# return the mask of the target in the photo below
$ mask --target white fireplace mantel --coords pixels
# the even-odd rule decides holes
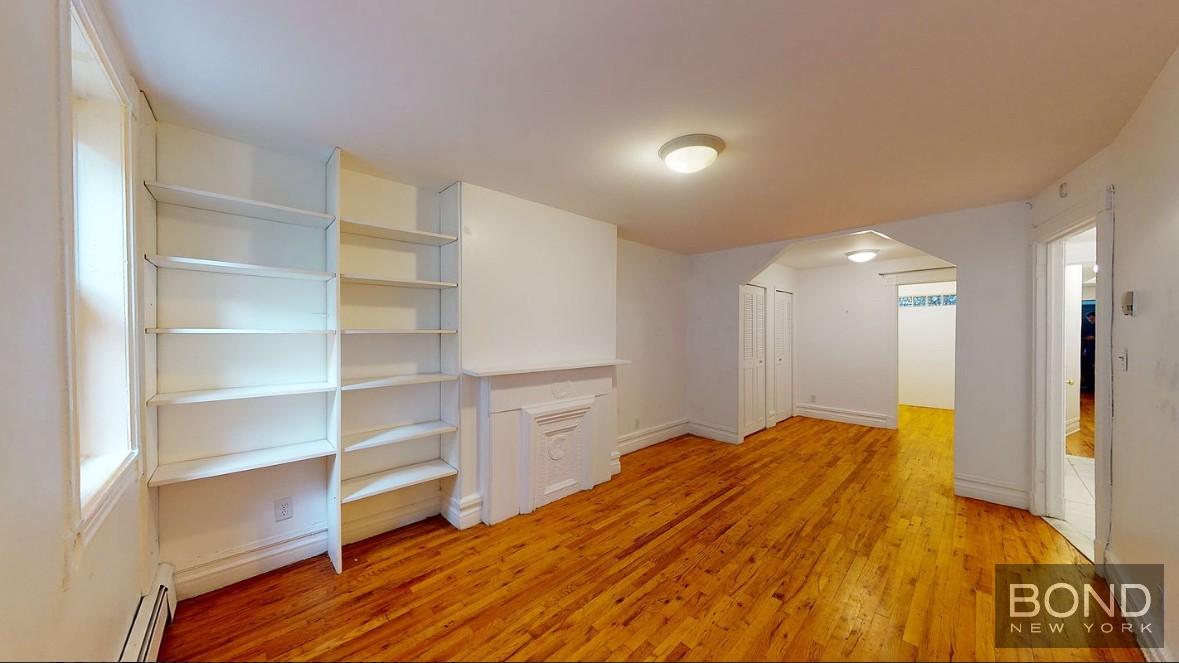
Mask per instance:
[[[530,373],[547,372],[623,365],[630,364],[630,360],[620,359],[604,359],[602,360],[580,361],[576,362],[541,365],[510,367],[484,368],[474,368],[464,369],[465,374],[474,377],[492,377]]]
[[[609,480],[618,469],[618,451],[616,447],[617,414],[615,367],[630,362],[616,359],[525,366],[463,369],[466,375],[478,379],[477,432],[479,491],[483,499],[481,517],[486,524],[493,524]]]

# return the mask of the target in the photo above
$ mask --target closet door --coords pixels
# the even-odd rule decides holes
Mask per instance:
[[[766,427],[766,290],[760,286],[744,285],[742,289],[742,376],[744,397],[743,432],[747,435]]]
[[[774,388],[776,423],[793,415],[792,354],[792,294],[784,291],[774,291],[774,343],[773,352]]]

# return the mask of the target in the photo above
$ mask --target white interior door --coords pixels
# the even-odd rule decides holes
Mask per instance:
[[[1080,427],[1081,331],[1082,276],[1082,265],[1067,265],[1065,271],[1064,294],[1064,323],[1062,327],[1064,334],[1062,341],[1065,405],[1065,435],[1075,433]]]
[[[766,289],[752,285],[743,285],[742,290],[742,372],[744,399],[744,434],[755,432],[766,427],[766,304]]]
[[[774,339],[773,356],[775,415],[776,422],[793,416],[792,347],[792,316],[793,294],[783,291],[774,291]]]

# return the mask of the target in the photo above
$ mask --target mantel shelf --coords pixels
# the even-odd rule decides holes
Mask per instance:
[[[432,289],[444,289],[457,287],[457,283],[451,282],[410,279],[399,279],[353,274],[341,274],[342,281],[346,284],[378,285],[383,286]]]
[[[277,267],[176,256],[146,255],[146,260],[157,267],[169,269],[261,277],[321,281],[328,281],[336,276],[331,273],[295,268]]]
[[[149,328],[144,331],[150,334],[209,334],[216,335],[245,334],[278,335],[285,334],[308,335],[330,335],[335,334],[335,330],[285,329],[249,329],[227,328]]]
[[[159,393],[146,402],[150,406],[175,405],[232,400],[329,392],[337,389],[333,383],[320,382],[318,383],[304,383],[225,388]]]
[[[286,445],[218,456],[159,465],[149,480],[149,486],[153,487],[219,476],[328,456],[335,453],[335,449],[327,439]]]
[[[344,481],[341,487],[341,502],[346,503],[455,475],[458,471],[440,458],[426,462],[372,474]]]
[[[350,328],[342,330],[342,333],[352,335],[380,334],[455,334],[458,330],[450,329],[375,329]]]
[[[334,222],[335,218],[331,215],[316,211],[306,210],[184,187],[156,182],[145,182],[145,185],[157,202],[253,218],[280,223],[326,229]]]
[[[457,380],[459,376],[440,373],[430,373],[426,374],[416,374],[395,376],[348,379],[343,381],[342,390],[347,391],[380,388],[384,387],[403,386],[447,382]]]
[[[442,246],[458,240],[456,236],[416,230],[394,228],[347,219],[343,219],[341,223],[341,232],[344,233],[417,244],[433,246]]]
[[[620,359],[603,359],[557,364],[537,365],[516,367],[488,368],[470,368],[464,369],[464,374],[475,377],[490,377],[532,373],[582,369],[626,365],[630,364],[630,360]]]
[[[404,425],[343,435],[342,447],[345,452],[351,452],[436,436],[456,431],[457,427],[441,420]]]

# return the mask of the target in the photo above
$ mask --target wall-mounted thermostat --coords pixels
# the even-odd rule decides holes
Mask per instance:
[[[1122,311],[1125,316],[1134,316],[1134,307],[1135,291],[1127,291],[1123,293],[1122,300]]]

